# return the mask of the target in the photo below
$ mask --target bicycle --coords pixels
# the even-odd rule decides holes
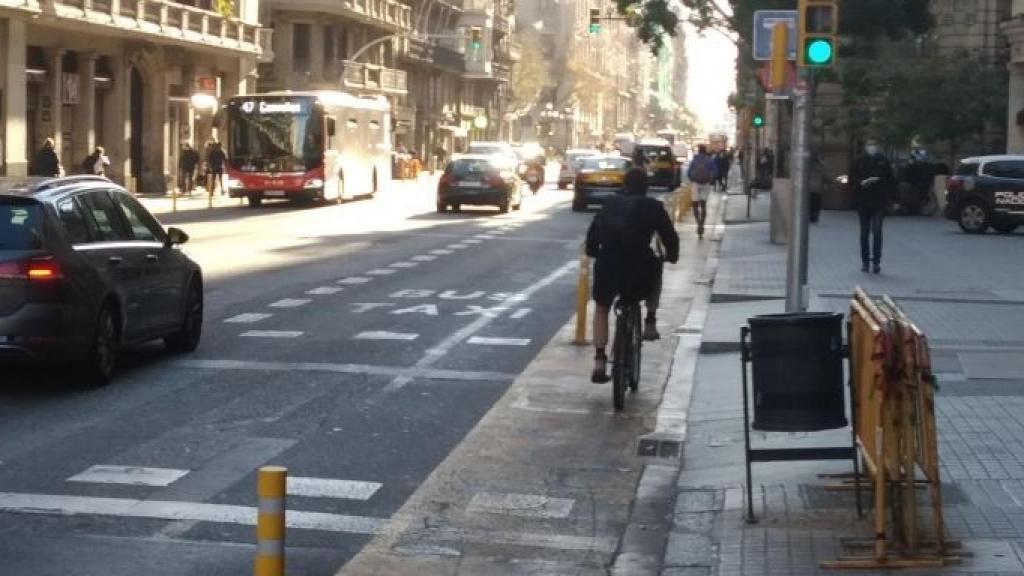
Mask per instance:
[[[616,325],[613,346],[612,371],[614,408],[618,411],[624,409],[625,391],[627,387],[633,392],[637,391],[640,377],[642,338],[641,310],[639,302],[624,303],[620,297],[615,303]]]

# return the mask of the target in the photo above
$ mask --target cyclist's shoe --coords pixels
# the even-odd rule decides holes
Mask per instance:
[[[591,376],[591,382],[595,384],[603,384],[609,382],[611,379],[607,372],[607,365],[608,361],[606,357],[595,357],[594,362],[594,369]]]
[[[654,321],[648,320],[644,322],[644,327],[642,336],[644,341],[653,341],[660,340],[660,334],[657,329],[656,322]]]

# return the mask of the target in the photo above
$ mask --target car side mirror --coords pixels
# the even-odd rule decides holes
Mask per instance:
[[[172,227],[167,230],[167,236],[165,244],[166,247],[170,247],[174,245],[178,245],[186,243],[189,239],[189,236],[182,230],[178,228]]]

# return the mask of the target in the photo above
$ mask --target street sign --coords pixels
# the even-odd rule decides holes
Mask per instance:
[[[754,13],[753,46],[753,59],[762,61],[771,60],[772,53],[771,49],[773,28],[776,23],[786,23],[789,27],[787,56],[789,60],[797,60],[797,30],[798,10],[759,10]]]

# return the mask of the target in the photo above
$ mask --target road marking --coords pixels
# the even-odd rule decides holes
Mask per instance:
[[[108,484],[123,484],[141,486],[167,486],[189,473],[189,470],[185,470],[131,466],[107,465],[95,465],[78,474],[70,477],[65,481],[72,482]]]
[[[492,236],[498,236],[503,235],[507,232],[506,231],[502,229],[498,229],[487,232]]]
[[[185,521],[209,522],[255,526],[259,510],[255,507],[174,501],[145,500],[57,495],[12,493],[0,493],[0,512],[67,516],[74,515],[88,515]],[[289,510],[286,517],[286,524],[288,528],[314,530],[329,532],[373,535],[382,533],[387,521],[379,518]]]
[[[467,248],[468,246],[464,244],[458,243],[454,244],[449,244],[446,248],[452,249],[459,250]]]
[[[306,294],[313,295],[332,295],[342,291],[344,289],[339,287],[323,286],[307,291]]]
[[[224,320],[225,323],[256,323],[272,316],[270,313],[243,313]]]
[[[371,278],[361,277],[345,277],[347,278],[340,279],[336,281],[337,284],[348,285],[356,285],[368,283],[372,280]]]
[[[569,516],[574,504],[574,499],[556,498],[540,495],[480,492],[473,496],[467,508],[468,513],[487,513],[536,518],[565,518]]]
[[[495,237],[489,234],[478,234],[474,236],[474,238],[482,240],[487,240],[492,239]]]
[[[450,255],[454,253],[453,250],[445,249],[435,249],[430,251],[431,254],[438,255]]]
[[[296,338],[303,335],[303,331],[287,331],[265,330],[252,330],[240,334],[240,336],[245,337],[272,338]]]
[[[172,362],[170,366],[191,369],[271,371],[290,372],[300,371],[384,376],[398,378],[476,382],[507,382],[515,379],[517,375],[510,373],[440,369],[417,367],[382,366],[358,364],[268,362],[241,360],[178,360]]]
[[[453,348],[474,335],[487,326],[494,320],[495,316],[481,315],[477,319],[449,336],[435,346],[426,351],[419,361],[415,363],[414,368],[425,369],[435,364]],[[554,270],[546,276],[523,290],[504,299],[501,304],[506,305],[528,299],[537,292],[554,283],[563,277],[575,271],[578,267],[577,261],[571,260]],[[372,403],[384,396],[405,386],[411,380],[406,376],[398,376],[369,401]]]
[[[411,260],[421,262],[427,262],[432,261],[437,259],[437,256],[431,255],[418,255],[411,258]]]
[[[531,341],[531,339],[523,338],[508,338],[484,337],[472,336],[467,341],[468,344],[480,345],[503,346],[527,346]]]
[[[283,299],[270,304],[269,303],[269,307],[282,308],[294,308],[303,306],[307,304],[312,301],[309,299]]]
[[[355,339],[370,340],[392,340],[411,341],[416,339],[420,335],[413,333],[400,333],[384,331],[367,331],[359,333],[355,337]]]
[[[510,317],[512,319],[521,319],[525,317],[531,313],[531,308],[520,308],[511,314]]]
[[[393,269],[374,269],[365,273],[371,275],[378,276],[382,276],[394,274],[397,271]]]
[[[367,501],[383,486],[376,482],[355,481],[306,477],[295,477],[289,476],[286,483],[288,495],[312,497],[357,500]]]
[[[484,241],[478,238],[469,238],[464,240],[463,239],[463,244],[479,244],[483,242]]]
[[[408,262],[402,261],[404,262],[396,262],[390,265],[393,268],[400,268],[400,269],[417,267],[415,266],[419,265],[415,262]]]

